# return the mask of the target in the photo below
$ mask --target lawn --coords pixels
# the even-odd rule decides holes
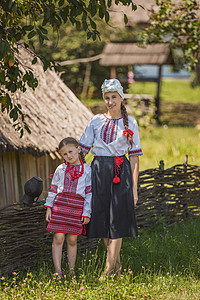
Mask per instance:
[[[184,163],[185,155],[188,154],[188,163],[191,164],[200,165],[200,132],[197,128],[187,127],[172,127],[164,125],[165,126],[158,127],[140,128],[140,138],[143,152],[143,156],[140,157],[140,170],[144,170],[150,168],[156,168],[159,164],[160,160],[164,160],[165,168],[168,168],[176,164]]]
[[[117,277],[109,277],[100,283],[98,279],[102,271],[105,260],[105,252],[101,241],[96,249],[81,253],[79,251],[76,267],[76,278],[70,278],[66,272],[66,260],[63,261],[63,268],[64,278],[61,280],[56,278],[53,274],[53,269],[51,259],[47,264],[41,261],[37,263],[37,268],[18,273],[13,272],[10,276],[0,276],[0,296],[2,300],[19,299],[104,299],[152,299],[150,300],[162,299],[177,300],[200,299],[200,261],[199,257],[200,251],[199,235],[200,217],[192,221],[187,220],[169,227],[161,219],[158,223],[147,229],[139,229],[139,238],[124,238],[121,252],[122,270],[121,274]]]
[[[198,86],[194,88],[191,87],[191,84],[189,80],[162,80],[161,87],[161,92],[160,97],[162,101],[174,102],[179,101],[177,102],[190,103],[200,103],[200,86]],[[135,82],[134,84],[130,85],[129,92],[129,93],[138,94],[143,94],[152,95],[154,98],[156,95],[157,87],[157,83],[147,82]]]

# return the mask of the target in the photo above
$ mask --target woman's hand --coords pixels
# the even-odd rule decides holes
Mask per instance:
[[[82,217],[82,219],[81,220],[83,225],[85,225],[89,223],[90,222],[90,218],[86,217]]]
[[[48,223],[50,221],[52,213],[52,209],[49,207],[47,207],[46,215],[45,219]]]
[[[139,167],[139,157],[137,156],[132,156],[134,157],[130,157],[130,161],[132,173],[133,190],[134,204],[135,207],[136,205],[138,200],[137,185],[138,181]]]

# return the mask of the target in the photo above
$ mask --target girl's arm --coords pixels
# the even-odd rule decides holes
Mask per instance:
[[[47,195],[46,201],[44,205],[44,207],[51,208],[52,208],[54,200],[57,194],[57,191],[60,178],[60,171],[59,167],[58,167],[55,172],[52,179],[50,187],[48,193],[48,197]]]
[[[139,157],[137,156],[131,156],[130,159],[131,168],[132,174],[133,190],[134,202],[135,207],[138,200],[137,186],[138,182],[139,168]]]

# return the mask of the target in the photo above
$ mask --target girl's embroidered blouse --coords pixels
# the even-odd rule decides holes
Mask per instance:
[[[79,142],[82,149],[85,153],[88,153],[92,147],[91,153],[95,156],[120,156],[125,155],[128,151],[129,157],[134,156],[138,156],[142,155],[139,135],[137,121],[132,117],[128,115],[128,128],[133,131],[133,147],[131,148],[126,136],[123,135],[123,131],[125,130],[123,122],[123,118],[117,119],[111,119],[107,118],[104,114],[98,114],[92,118],[90,122],[86,128]]]
[[[92,195],[91,174],[91,170],[90,166],[84,163],[84,172],[82,176],[76,179],[72,180],[70,173],[67,170],[67,166],[64,162],[63,164],[59,165],[56,170],[52,179],[51,185],[44,206],[47,207],[52,207],[56,196],[59,193],[65,192],[78,194],[82,196],[84,199],[84,207],[82,215],[82,217],[91,217],[91,201]],[[75,167],[78,172],[80,172],[81,166],[82,165],[70,165],[70,169],[74,174],[74,172]]]

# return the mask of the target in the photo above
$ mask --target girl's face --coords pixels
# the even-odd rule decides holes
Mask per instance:
[[[106,107],[111,114],[116,113],[114,114],[119,113],[121,112],[121,104],[123,100],[121,96],[117,93],[119,92],[106,92],[104,95],[104,99]]]
[[[75,145],[71,144],[66,144],[68,145],[64,145],[59,151],[63,159],[70,164],[74,165],[79,164],[80,164],[79,155],[81,149],[80,146],[76,147]]]

